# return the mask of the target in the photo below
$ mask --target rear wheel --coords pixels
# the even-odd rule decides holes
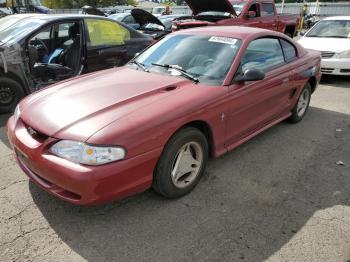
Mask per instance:
[[[295,123],[299,122],[303,119],[306,114],[308,110],[311,99],[311,93],[312,95],[311,87],[309,83],[307,83],[304,88],[300,95],[297,103],[295,106],[292,111],[292,116],[288,119],[290,122]]]
[[[0,113],[4,113],[13,112],[16,106],[20,100],[22,98],[26,95],[25,94],[20,84],[19,83],[9,78],[1,77],[0,78]]]
[[[153,189],[162,195],[168,198],[178,198],[183,196],[190,192],[198,183],[204,172],[208,157],[208,143],[206,137],[197,128],[187,127],[176,133],[167,143],[158,163],[155,171],[153,185]]]

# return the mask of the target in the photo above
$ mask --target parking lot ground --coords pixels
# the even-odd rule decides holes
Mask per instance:
[[[189,195],[179,200],[169,201],[157,195],[151,190],[126,200],[96,207],[77,207],[58,200],[33,185],[14,163],[5,132],[6,116],[1,116],[0,145],[0,261],[264,261],[348,261],[350,257],[350,78],[324,77],[321,85],[314,95],[311,108],[303,122],[295,125],[281,123],[230,153],[218,159],[210,161],[207,172],[198,187]]]

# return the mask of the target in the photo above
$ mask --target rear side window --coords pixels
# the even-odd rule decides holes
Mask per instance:
[[[290,62],[294,61],[297,57],[297,55],[296,48],[292,44],[285,40],[281,39],[281,43],[285,58],[286,62]]]
[[[241,61],[242,70],[243,72],[248,69],[252,68],[262,70],[263,72],[267,72],[272,70],[284,64],[285,64],[284,56],[279,40],[275,38],[261,38],[251,42],[246,50],[244,55]]]
[[[115,22],[107,20],[97,19],[86,19],[86,24],[89,36],[88,40],[88,46],[92,47],[111,46],[124,45],[126,41],[130,40],[130,33],[127,29]]]
[[[274,7],[272,3],[263,3],[262,6],[262,16],[274,16],[275,12],[274,14]]]

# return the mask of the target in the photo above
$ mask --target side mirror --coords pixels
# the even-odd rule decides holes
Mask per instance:
[[[305,32],[304,31],[300,31],[299,34],[300,36],[304,36],[305,34]]]
[[[253,68],[245,70],[245,72],[241,75],[236,76],[234,79],[235,82],[240,82],[253,81],[257,81],[262,80],[265,78],[265,74],[261,70]]]
[[[256,17],[256,12],[254,11],[249,11],[247,15],[246,13],[246,18],[252,18]]]

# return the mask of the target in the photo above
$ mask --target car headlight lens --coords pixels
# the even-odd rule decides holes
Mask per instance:
[[[62,140],[55,144],[51,147],[50,152],[55,155],[68,160],[72,162],[82,164],[95,166],[104,164],[124,159],[126,155],[126,153],[124,149],[120,147],[96,146],[94,146],[79,142],[67,140]]]
[[[337,58],[350,58],[350,50],[349,50],[342,52],[338,53],[333,57]]]
[[[15,124],[16,124],[20,116],[20,110],[19,105],[17,105],[14,112],[14,116],[13,114]]]

